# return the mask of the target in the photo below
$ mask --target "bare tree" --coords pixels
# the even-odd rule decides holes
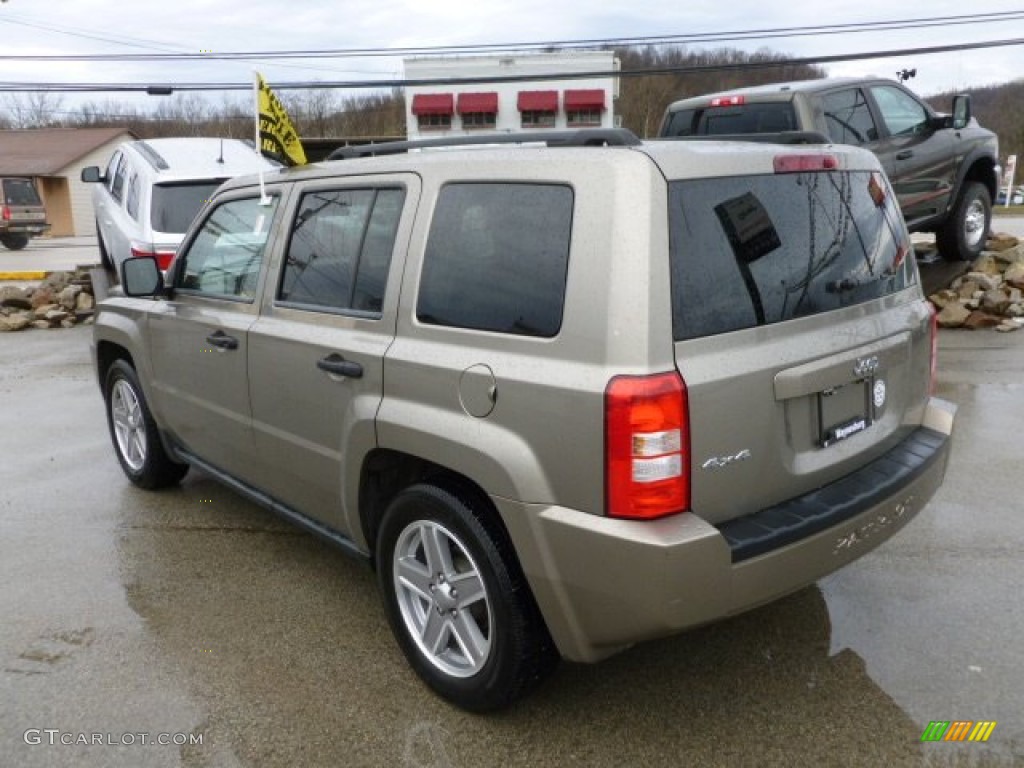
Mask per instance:
[[[7,109],[9,122],[13,128],[35,128],[60,126],[66,122],[62,111],[64,96],[44,91],[5,95],[5,104]]]

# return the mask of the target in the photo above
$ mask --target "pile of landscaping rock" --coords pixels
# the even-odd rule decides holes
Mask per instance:
[[[986,251],[971,264],[967,273],[955,279],[948,288],[932,294],[929,299],[939,310],[937,321],[941,328],[966,328],[970,329],[993,328],[1002,332],[1016,331],[1024,325],[1024,245],[1018,238],[1008,235],[996,235],[989,239]]]
[[[30,329],[70,328],[80,324],[90,324],[94,313],[95,295],[88,270],[80,270],[74,273],[64,272],[52,272],[40,283],[32,288],[15,285],[0,285],[0,332]]]

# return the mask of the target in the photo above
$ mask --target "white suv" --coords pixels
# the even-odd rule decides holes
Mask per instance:
[[[251,145],[236,139],[199,138],[164,138],[126,142],[115,151],[104,174],[96,165],[83,169],[81,177],[84,182],[99,182],[93,191],[98,244],[103,265],[119,272],[119,265],[130,256],[154,256],[162,269],[166,269],[193,218],[224,180],[241,175],[273,170],[279,167],[255,152]]]

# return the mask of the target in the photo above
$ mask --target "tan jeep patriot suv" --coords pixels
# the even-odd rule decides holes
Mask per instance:
[[[622,130],[478,137],[494,146],[432,150],[439,140],[343,150],[340,159],[268,175],[228,181],[192,225],[165,279],[152,258],[127,259],[122,268],[123,293],[101,303],[94,331],[94,359],[117,457],[131,482],[152,489],[176,483],[193,465],[375,567],[389,622],[413,669],[439,694],[470,710],[504,707],[540,681],[559,657],[591,663],[639,642],[730,616],[808,585],[879,545],[918,514],[944,478],[955,414],[953,406],[931,397],[936,333],[895,196],[874,154],[855,147],[639,140]]]

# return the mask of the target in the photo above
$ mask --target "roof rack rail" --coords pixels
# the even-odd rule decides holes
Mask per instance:
[[[132,143],[139,152],[150,164],[156,171],[168,170],[170,167],[164,158],[149,144],[144,140],[137,140]]]
[[[637,146],[643,142],[629,129],[607,129],[595,128],[564,131],[533,131],[465,136],[455,136],[403,141],[395,141],[339,147],[328,155],[327,160],[349,159],[382,155],[405,153],[412,149],[502,144],[543,143],[550,147]]]

